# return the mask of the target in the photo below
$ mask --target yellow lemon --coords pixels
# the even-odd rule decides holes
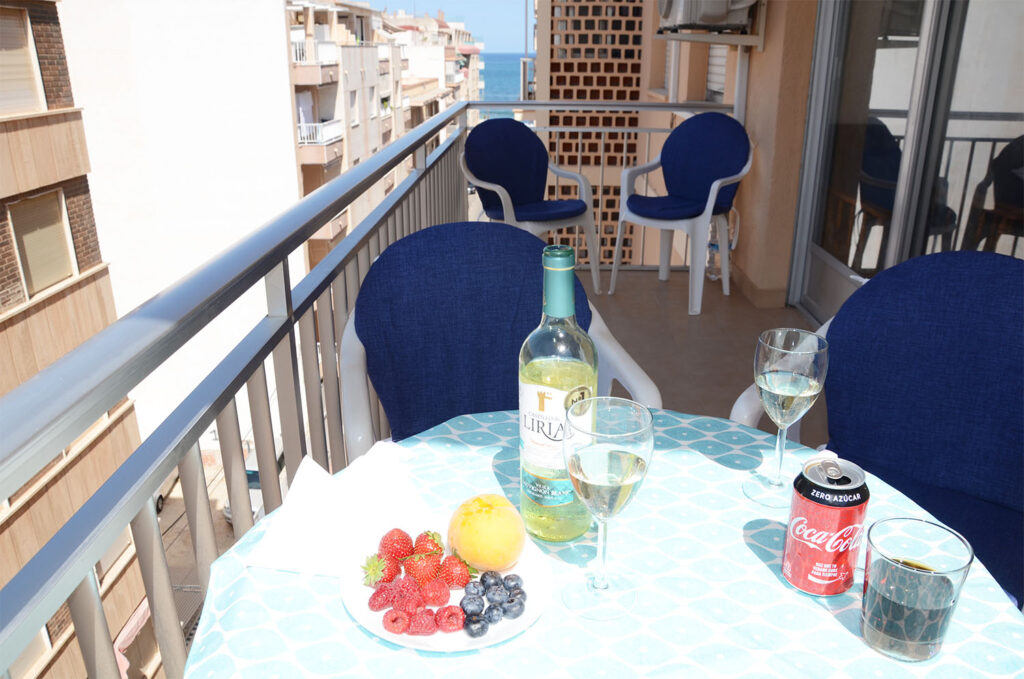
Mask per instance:
[[[449,546],[471,566],[481,571],[492,570],[500,571],[510,568],[518,561],[525,543],[525,529],[523,521],[519,513],[508,499],[501,495],[485,494],[471,498],[460,505],[451,518],[448,533]]]

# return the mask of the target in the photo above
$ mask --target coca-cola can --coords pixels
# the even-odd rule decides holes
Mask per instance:
[[[854,571],[862,538],[869,494],[863,470],[854,464],[829,453],[810,459],[794,481],[791,508],[783,556],[782,572],[787,581],[798,589],[813,595],[837,595],[849,589],[853,583]]]

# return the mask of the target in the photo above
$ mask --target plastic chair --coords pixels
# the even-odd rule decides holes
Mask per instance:
[[[740,122],[720,113],[712,112],[690,117],[671,132],[657,158],[652,162],[623,171],[620,194],[620,212],[609,294],[614,293],[622,249],[624,223],[628,221],[638,225],[661,229],[659,280],[668,280],[673,230],[684,230],[690,238],[689,299],[689,315],[700,315],[709,229],[714,220],[721,249],[721,274],[724,294],[729,295],[728,213],[732,207],[738,183],[751,167],[752,149],[749,138]],[[667,196],[653,197],[636,194],[635,179],[659,168],[663,171]]]
[[[518,121],[508,118],[496,118],[484,121],[474,127],[467,137],[460,165],[469,182],[476,186],[485,213],[489,219],[516,226],[538,236],[554,230],[578,225],[582,226],[586,240],[593,286],[596,295],[601,292],[599,269],[600,251],[593,214],[593,196],[589,181],[580,174],[563,170],[551,163],[545,145],[530,128]],[[567,200],[544,200],[548,173],[577,182],[579,199]]]
[[[828,448],[893,485],[941,521],[963,534],[996,580],[1019,603],[1024,602],[1024,308],[1024,261],[993,253],[962,251],[921,256],[880,272],[850,296],[824,330],[829,342],[829,373],[825,384],[829,437]],[[733,408],[732,419],[756,426],[747,391]]]
[[[1024,135],[1011,140],[990,163],[986,175],[976,188],[973,197],[961,249],[974,251],[984,239],[984,251],[995,251],[1000,234],[1014,237],[1012,252],[1016,250],[1017,239],[1024,237]],[[993,197],[993,208],[985,208],[990,189]]]
[[[875,117],[870,117],[866,124],[859,185],[861,208],[861,223],[851,267],[861,273],[875,271],[879,266],[869,269],[864,266],[864,254],[871,231],[877,226],[883,228],[877,263],[884,262],[888,242],[887,233],[894,205],[896,188],[902,153],[899,143],[882,121]],[[948,188],[946,180],[939,177],[928,216],[927,237],[938,237],[941,251],[952,251],[957,227],[957,214],[945,204]]]
[[[369,269],[343,334],[341,364],[345,438],[350,461],[363,453],[376,441],[371,410],[370,387],[377,392],[394,440],[402,440],[461,414],[518,409],[518,356],[524,338],[536,327],[541,317],[543,277],[540,257],[546,242],[511,225],[477,222],[436,225],[401,239],[385,250]],[[619,381],[636,400],[652,407],[661,407],[661,395],[656,385],[613,337],[577,280],[575,285],[576,319],[595,341],[599,362],[599,394],[610,394],[613,379]]]

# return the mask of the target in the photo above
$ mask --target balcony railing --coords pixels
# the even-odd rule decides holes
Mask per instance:
[[[292,41],[291,44],[293,62],[299,64],[336,64],[339,60],[339,49],[336,43],[329,41],[318,41],[314,43],[314,54],[310,54],[306,41]]]
[[[342,138],[344,133],[344,124],[342,120],[332,120],[327,122],[317,123],[298,123],[298,143],[301,145],[322,145],[334,142]]]
[[[235,399],[247,398],[267,513],[282,502],[265,364],[273,368],[287,479],[292,480],[302,457],[308,454],[326,469],[339,470],[349,462],[343,440],[339,374],[341,333],[371,262],[388,244],[426,226],[469,218],[466,184],[458,165],[470,108],[573,110],[574,125],[540,129],[562,164],[591,174],[600,212],[605,210],[620,167],[643,147],[652,156],[652,134],[664,135],[665,129],[628,127],[626,115],[643,111],[729,110],[723,106],[699,102],[675,105],[552,102],[459,104],[435,116],[325,186],[101,332],[0,400],[0,500],[14,494],[60,451],[251,288],[265,287],[267,315],[251,329],[239,329],[237,344],[69,520],[0,591],[0,677],[57,609],[67,600],[89,677],[119,676],[93,567],[127,526],[132,530],[166,676],[181,678],[187,649],[177,613],[152,495],[177,466],[201,584],[205,589],[217,551],[213,537],[213,520],[198,444],[199,436],[215,423],[237,538],[253,525]],[[306,276],[293,285],[287,257],[334,217],[410,158],[413,170],[368,216]],[[380,407],[371,408],[374,429],[384,438],[390,432]],[[591,141],[615,145],[612,134],[622,137],[622,153],[591,150]]]

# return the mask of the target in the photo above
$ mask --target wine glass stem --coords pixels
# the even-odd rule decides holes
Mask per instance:
[[[782,467],[783,453],[785,446],[785,441],[788,427],[779,427],[776,442],[776,461],[774,477],[770,479],[770,484],[774,486],[782,486]]]
[[[603,590],[609,587],[606,575],[607,527],[607,520],[597,520],[598,530],[598,570],[594,573],[591,584],[593,588],[599,590]]]

